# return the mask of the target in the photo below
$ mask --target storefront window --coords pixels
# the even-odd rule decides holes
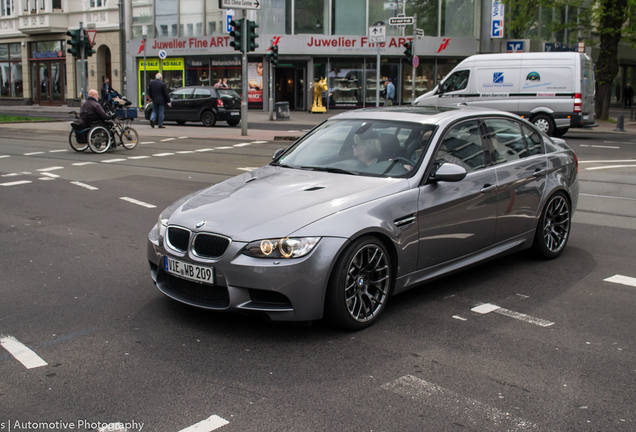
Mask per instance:
[[[397,95],[399,63],[399,59],[381,59],[380,70],[379,92],[380,94],[379,105],[383,107],[386,103],[386,84],[387,80],[391,81],[395,90],[392,100],[393,105],[398,103]],[[376,105],[377,83],[377,58],[367,58],[366,63],[365,97],[365,107],[373,107]]]
[[[455,68],[459,61],[458,59],[438,59],[437,61],[436,76],[436,80],[434,84],[435,85],[439,84],[444,78],[447,75]]]
[[[145,67],[143,59],[139,59],[138,63],[139,71],[139,98],[140,106],[143,106],[142,101],[142,94],[144,91],[144,71],[146,75],[146,88],[148,87],[151,80],[154,80],[157,73],[161,72],[163,81],[166,85],[169,92],[184,86],[184,79],[185,63],[183,58],[169,58],[163,61],[156,58],[148,58]]]
[[[332,0],[332,34],[337,35],[365,35],[367,29],[365,24],[366,8],[366,0]]]
[[[23,97],[22,71],[21,52],[21,48],[20,44],[0,44],[0,97]]]
[[[222,57],[212,58],[210,62],[212,78],[212,84],[216,86],[220,83],[227,83],[228,87],[240,95],[242,95],[241,77],[242,69],[241,57],[237,56],[235,57]]]
[[[402,91],[402,104],[410,104],[413,100],[413,94],[414,92],[416,98],[433,89],[434,87],[434,74],[435,60],[433,59],[427,60],[422,58],[416,71],[415,86],[415,91],[413,92],[413,81],[412,76],[413,72],[413,68],[410,64],[403,63],[403,75],[402,80],[403,84]]]
[[[185,25],[186,32],[180,36],[203,36],[203,14],[204,0],[180,0],[180,25]]]
[[[186,79],[185,86],[204,85],[211,85],[209,67],[209,58],[205,57],[197,57],[193,58],[186,58],[185,81]]]
[[[295,12],[294,22],[295,34],[327,34],[328,26],[328,10],[329,0],[294,0]]]
[[[271,0],[267,3],[267,7],[256,11],[255,18],[260,27],[258,33],[265,34],[280,34],[282,29],[285,28],[285,34],[291,34],[291,21],[286,21],[286,7],[289,7],[289,12],[291,12],[291,2],[288,0]]]
[[[357,63],[349,62],[340,62],[331,58],[330,69],[328,80],[330,98],[329,103],[330,108],[347,107],[361,107],[363,103],[362,84],[364,65],[362,62]]]
[[[155,0],[155,25],[156,37],[175,37],[179,36],[177,19],[178,15],[178,0]]]

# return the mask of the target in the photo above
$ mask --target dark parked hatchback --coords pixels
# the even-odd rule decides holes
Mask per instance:
[[[241,119],[240,107],[242,98],[233,90],[204,86],[190,86],[177,89],[170,93],[172,107],[166,105],[164,121],[176,121],[179,125],[188,122],[202,122],[204,126],[214,126],[217,121],[226,121],[229,126],[237,126]],[[144,109],[145,117],[148,121],[152,112],[152,104],[148,103]]]

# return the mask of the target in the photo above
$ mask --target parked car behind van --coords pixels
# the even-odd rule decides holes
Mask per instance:
[[[214,126],[217,121],[226,121],[229,126],[237,126],[241,119],[241,98],[234,90],[217,88],[206,86],[190,86],[176,89],[169,94],[173,106],[165,108],[165,121],[175,121],[180,125],[189,122],[202,122],[204,126]],[[148,103],[144,110],[145,119],[149,120],[152,112],[152,104]]]
[[[522,53],[474,55],[459,63],[447,77],[432,91],[421,96],[415,100],[415,105],[455,106],[461,104],[498,109],[517,114],[529,120],[542,131],[551,136],[562,136],[572,127],[576,128],[593,127],[595,119],[594,114],[595,80],[592,60],[585,54],[570,52],[556,52],[552,53]]]

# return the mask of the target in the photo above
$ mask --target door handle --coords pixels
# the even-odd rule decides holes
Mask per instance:
[[[485,184],[480,191],[482,193],[486,193],[494,191],[497,187],[496,185],[495,185]]]
[[[537,168],[533,173],[533,176],[536,177],[540,177],[546,174],[547,173],[547,169],[541,169]]]

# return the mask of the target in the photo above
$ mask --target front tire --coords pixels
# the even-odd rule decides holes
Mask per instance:
[[[557,192],[550,197],[542,212],[536,231],[533,246],[536,253],[541,257],[547,259],[553,259],[559,256],[564,250],[568,240],[571,226],[571,212],[570,203],[564,192]]]
[[[326,317],[333,325],[349,330],[360,330],[373,324],[385,307],[390,293],[393,278],[391,261],[387,249],[377,237],[367,236],[354,241],[343,253],[339,258],[331,276],[327,292],[325,308]]]
[[[553,136],[555,128],[554,122],[550,116],[544,114],[540,114],[533,118],[532,123],[540,130],[549,136]]]
[[[76,131],[72,129],[69,135],[69,143],[72,149],[77,152],[82,152],[86,150],[89,146],[87,142],[85,143],[78,143],[77,138]]]
[[[201,120],[204,126],[208,127],[212,127],[214,126],[216,122],[216,118],[213,112],[211,111],[206,111],[201,115]]]
[[[134,149],[137,145],[139,140],[137,131],[130,127],[125,127],[120,137],[120,141],[125,149],[130,150]]]
[[[111,141],[111,137],[109,131],[104,127],[100,126],[96,126],[91,129],[88,136],[88,143],[91,149],[95,153],[100,154],[106,152],[110,147]]]

